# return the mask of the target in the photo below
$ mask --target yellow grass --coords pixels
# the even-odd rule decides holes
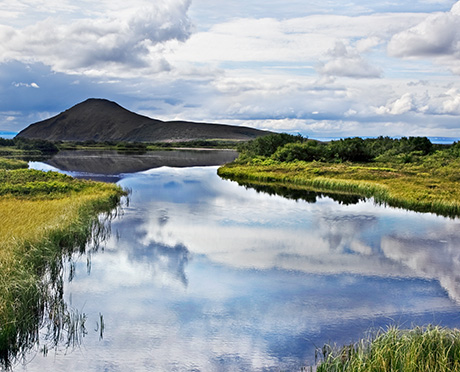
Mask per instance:
[[[439,162],[416,164],[383,164],[373,163],[360,165],[349,163],[336,164],[330,163],[308,162],[284,163],[268,162],[268,164],[232,164],[219,168],[218,172],[220,176],[238,181],[262,183],[269,185],[275,183],[281,183],[288,187],[317,191],[341,192],[359,195],[366,197],[373,197],[378,202],[422,212],[432,212],[452,217],[460,215],[460,183],[457,170],[460,166],[460,160],[452,160],[442,166]]]
[[[82,249],[91,236],[91,230],[100,212],[108,212],[117,205],[123,192],[116,185],[76,180],[56,175],[52,173],[40,176],[36,171],[12,171],[5,179],[9,179],[12,186],[7,186],[16,193],[0,196],[0,365],[7,366],[11,359],[35,343],[40,322],[49,301],[59,301],[60,290],[56,287],[60,282],[62,255],[71,254],[73,249]],[[18,194],[16,185],[30,185],[25,194]],[[59,178],[59,187],[54,189],[40,187],[47,184],[56,185],[55,178]]]

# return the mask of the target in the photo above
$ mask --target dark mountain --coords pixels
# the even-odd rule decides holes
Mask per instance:
[[[17,136],[32,139],[44,139],[52,141],[83,141],[92,140],[101,142],[106,141],[149,142],[173,142],[212,139],[229,140],[249,140],[271,133],[252,128],[218,124],[198,123],[182,121],[176,121],[166,122],[149,118],[129,111],[114,102],[103,99],[89,99],[51,118],[32,124],[20,132]]]

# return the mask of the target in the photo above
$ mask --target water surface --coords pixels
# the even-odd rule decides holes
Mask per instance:
[[[296,370],[314,362],[315,348],[332,341],[340,344],[357,340],[370,329],[395,324],[408,327],[430,323],[460,327],[460,220],[377,206],[373,202],[356,199],[356,203],[339,203],[324,195],[297,201],[245,188],[216,176],[217,167],[172,168],[162,167],[146,171],[120,175],[119,185],[132,190],[129,206],[125,207],[123,216],[112,222],[112,234],[104,248],[76,259],[73,281],[66,284],[64,295],[71,306],[86,314],[88,332],[79,348],[71,351],[61,347],[44,357],[39,352],[40,346],[14,368],[18,371],[173,371]],[[101,314],[104,322],[103,338],[100,331]]]
[[[93,175],[119,175],[125,173],[132,173],[165,166],[174,167],[187,167],[221,165],[233,161],[239,154],[234,150],[217,150],[213,149],[205,150],[182,149],[184,150],[170,150],[150,151],[142,153],[132,154],[121,152],[106,150],[102,151],[88,150],[77,150],[61,151],[46,161],[46,163],[62,171],[67,171],[79,173],[85,173]]]

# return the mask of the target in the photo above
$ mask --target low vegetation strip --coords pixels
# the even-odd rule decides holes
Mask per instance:
[[[65,195],[72,191],[77,192],[89,187],[91,183],[75,179],[69,176],[55,172],[45,172],[29,169],[14,169],[12,170],[0,170],[0,195],[5,195],[9,194],[21,197],[32,197],[40,196],[46,198],[55,198],[61,195]]]
[[[245,144],[238,159],[234,162],[218,169],[218,174],[222,177],[242,182],[273,183],[283,183],[286,187],[325,192],[337,192],[360,195],[368,198],[373,197],[376,202],[421,212],[431,212],[452,217],[460,216],[460,178],[457,170],[460,166],[460,144],[438,148],[428,145],[425,140],[400,141],[384,138],[367,143],[363,140],[356,141],[363,147],[358,158],[368,160],[352,161],[354,157],[351,150],[346,150],[347,146],[355,143],[348,144],[345,140],[340,145],[309,142],[296,136],[280,137],[289,140],[296,140],[300,142],[284,142],[279,138],[266,146],[260,145],[264,141],[268,141],[270,136],[255,140],[253,144]],[[411,147],[407,143],[422,144],[422,151],[415,146]],[[372,143],[373,154],[371,158],[371,150],[365,150]],[[313,158],[308,154],[315,148]]]
[[[356,343],[338,348],[325,345],[321,351],[323,361],[318,364],[316,372],[423,372],[427,371],[434,372],[455,372],[460,371],[460,331],[456,329],[451,329],[434,326],[427,327],[417,327],[410,330],[403,330],[393,327],[378,333],[368,339],[363,339]]]
[[[325,163],[321,164],[314,164],[302,163],[293,168],[287,164],[265,165],[229,165],[219,168],[218,173],[221,177],[238,181],[255,181],[268,184],[276,182],[281,183],[288,187],[303,188],[310,191],[329,192],[338,192],[359,195],[369,198],[373,197],[376,202],[421,212],[431,212],[452,217],[460,215],[460,190],[457,182],[442,180],[436,177],[426,177],[422,175],[416,175],[400,173],[398,177],[375,177],[374,171],[368,171],[365,167],[353,170],[353,178],[348,178],[347,173],[352,167],[347,164],[341,164],[344,173],[329,172],[331,167],[336,168],[338,166]],[[319,176],[315,173],[319,168],[324,175]]]
[[[43,324],[46,315],[52,323],[62,324],[62,316],[67,317],[62,298],[62,273],[63,257],[84,248],[95,232],[104,232],[98,215],[103,212],[109,212],[118,205],[123,192],[120,188],[114,185],[76,179],[54,172],[42,172],[34,170],[11,170],[2,169],[0,173],[0,362],[6,368],[13,358],[38,341],[38,331]]]

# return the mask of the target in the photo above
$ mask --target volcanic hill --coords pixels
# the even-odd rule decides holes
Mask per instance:
[[[184,121],[172,121],[166,122],[143,116],[127,110],[116,103],[108,100],[91,98],[53,117],[30,125],[19,133],[18,137],[34,139],[43,139],[53,141],[86,141],[93,140],[98,142],[111,141],[140,142],[174,142],[217,139],[222,140],[245,141],[269,134],[270,132],[252,128],[220,124],[197,123]]]

